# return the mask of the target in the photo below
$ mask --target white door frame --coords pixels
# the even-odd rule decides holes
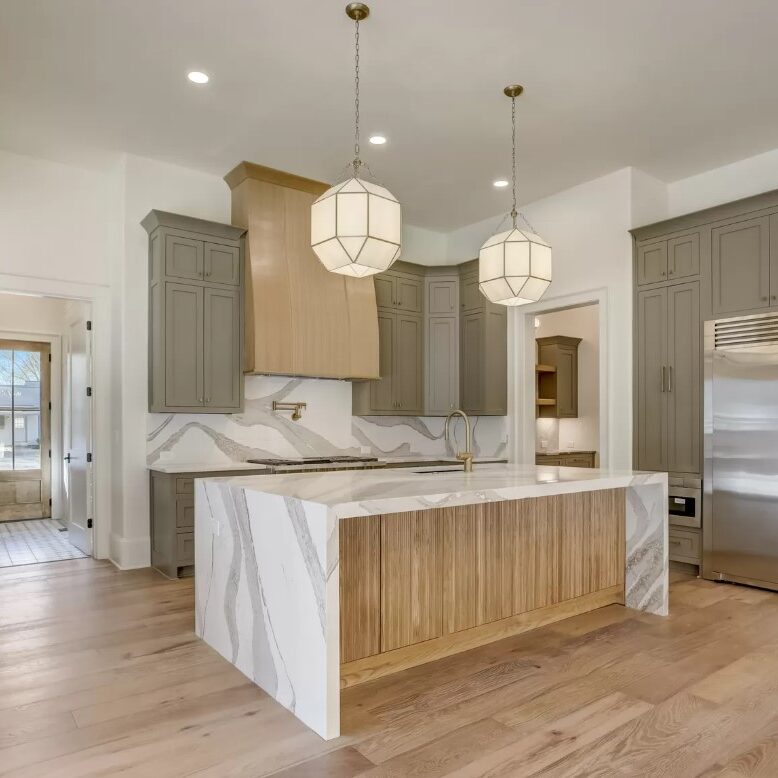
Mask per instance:
[[[112,366],[111,343],[111,295],[109,287],[95,284],[72,282],[66,280],[4,274],[0,274],[0,292],[21,293],[76,300],[91,303],[93,328],[92,333],[92,363],[93,385],[92,425],[94,502],[93,541],[93,557],[103,559],[110,557],[112,483],[111,436],[111,370]]]
[[[599,467],[608,468],[610,459],[609,442],[609,393],[608,308],[608,288],[600,288],[578,293],[545,299],[531,305],[512,308],[508,315],[510,452],[511,462],[534,464],[536,445],[535,421],[536,417],[535,396],[535,361],[536,357],[534,320],[537,315],[592,304],[598,304],[599,348]]]

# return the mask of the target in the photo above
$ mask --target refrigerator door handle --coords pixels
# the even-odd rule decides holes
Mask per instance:
[[[663,393],[667,390],[665,389],[666,381],[666,370],[665,366],[661,366],[660,373],[661,378],[660,379],[661,392]]]

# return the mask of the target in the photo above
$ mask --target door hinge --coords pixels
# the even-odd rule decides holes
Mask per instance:
[[[91,331],[92,329],[92,322],[91,320],[87,320],[86,323],[86,327],[87,331]]]
[[[86,454],[86,459],[87,463],[91,463],[93,461],[92,454],[91,452]]]
[[[88,529],[92,529],[93,525],[93,519],[89,518],[91,519],[87,519],[87,527]]]
[[[52,505],[52,498],[49,498],[48,503],[50,508]]]
[[[48,404],[48,410],[52,410],[52,405],[50,401]]]
[[[49,449],[48,452],[48,457],[51,458],[51,449]]]
[[[52,356],[50,352],[48,355],[48,361],[50,364],[52,360]]]
[[[87,397],[91,397],[92,395],[92,387],[87,387],[86,390],[86,395]]]

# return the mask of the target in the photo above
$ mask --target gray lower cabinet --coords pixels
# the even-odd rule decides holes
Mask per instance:
[[[150,514],[151,566],[170,578],[176,578],[192,574],[194,570],[194,479],[198,478],[258,474],[265,472],[263,467],[255,471],[244,469],[229,471],[166,473],[150,471]]]
[[[640,291],[637,297],[636,326],[636,405],[635,410],[636,432],[636,468],[688,474],[701,474],[701,361],[702,357],[699,282],[695,281]]]
[[[157,412],[233,413],[243,409],[243,229],[158,211],[153,211],[142,221],[149,234],[149,411]]]

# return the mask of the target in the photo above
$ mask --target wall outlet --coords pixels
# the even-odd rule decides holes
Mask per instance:
[[[548,446],[548,441],[544,439],[540,439],[540,447],[542,451],[543,451],[547,450]]]
[[[361,446],[360,449],[360,454],[364,456],[372,455],[371,454],[371,448],[368,446]]]

